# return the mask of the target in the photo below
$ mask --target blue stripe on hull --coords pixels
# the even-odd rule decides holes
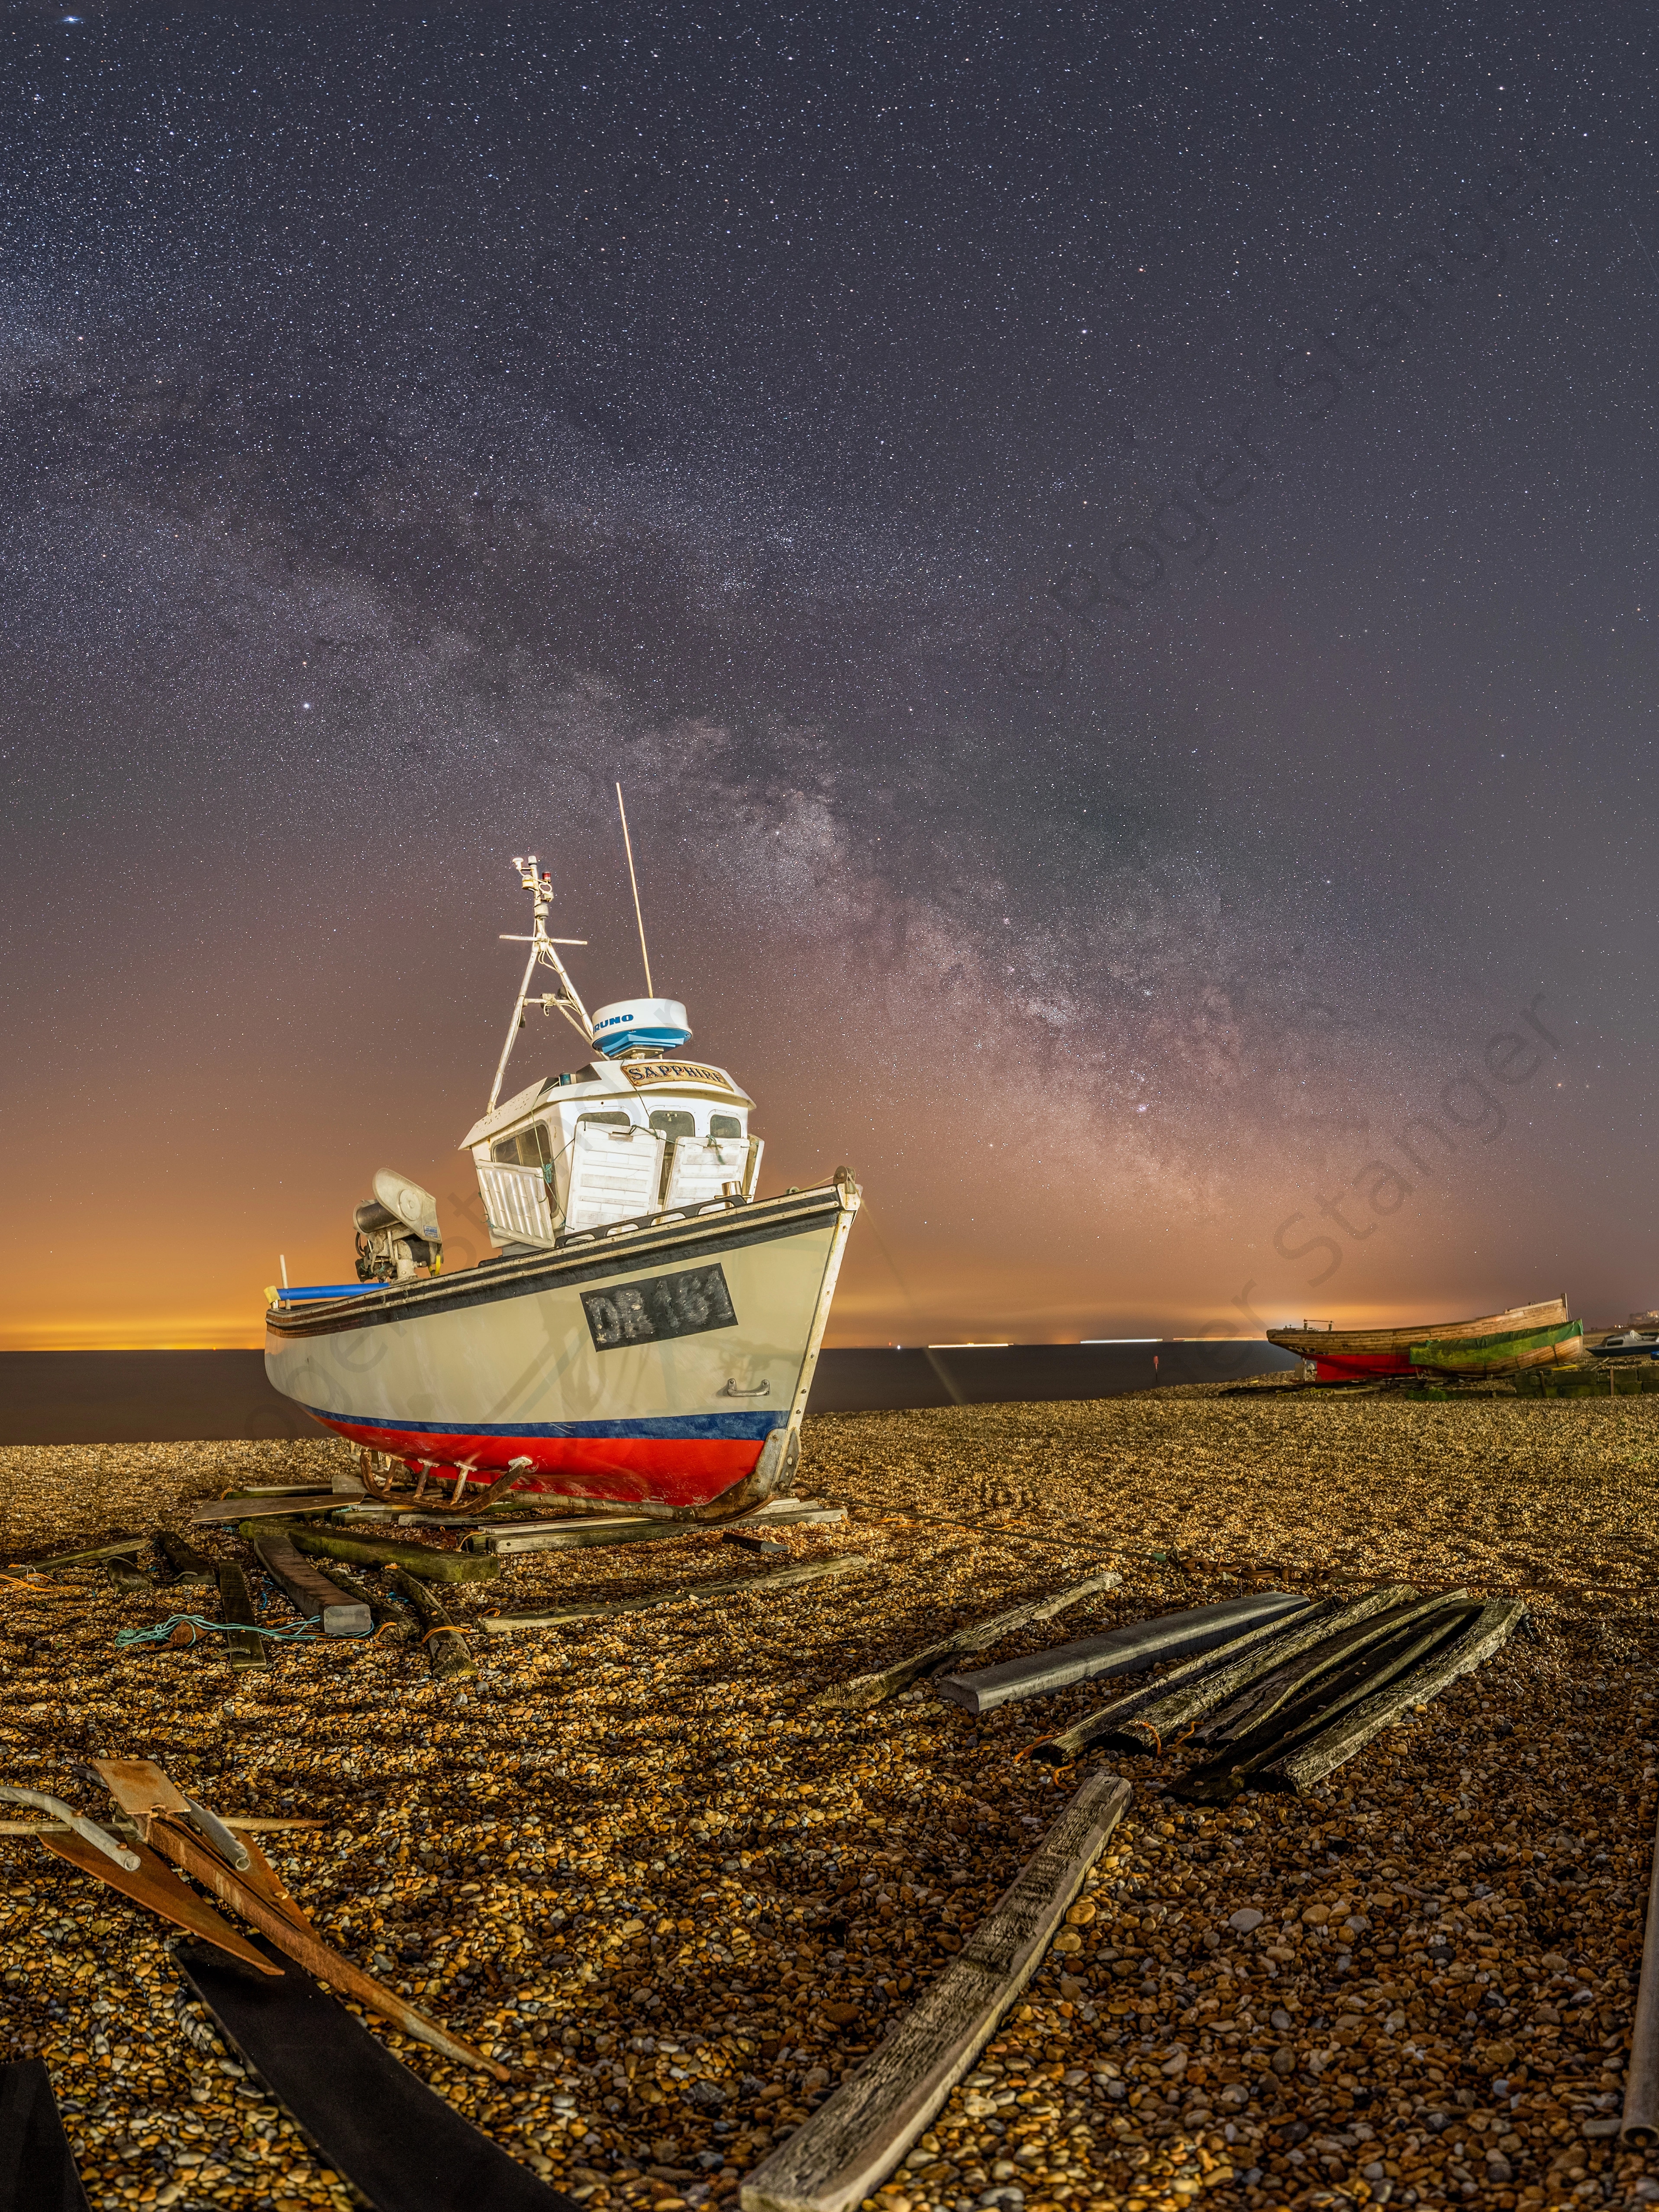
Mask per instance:
[[[560,1423],[486,1423],[462,1416],[446,1421],[416,1419],[398,1415],[335,1412],[309,1406],[305,1409],[324,1423],[417,1433],[451,1436],[582,1439],[635,1438],[645,1440],[763,1440],[775,1428],[786,1425],[787,1416],[781,1412],[676,1417],[654,1419]]]

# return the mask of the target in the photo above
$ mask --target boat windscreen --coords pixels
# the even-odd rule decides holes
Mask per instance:
[[[494,1141],[491,1146],[491,1158],[498,1164],[544,1168],[552,1163],[553,1152],[548,1129],[543,1122],[536,1121],[524,1128]]]

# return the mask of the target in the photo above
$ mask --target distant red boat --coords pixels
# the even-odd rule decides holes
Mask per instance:
[[[1410,1356],[1413,1346],[1558,1327],[1571,1319],[1565,1297],[1468,1320],[1396,1328],[1345,1331],[1321,1328],[1267,1330],[1267,1341],[1316,1364],[1318,1382],[1351,1381],[1411,1374],[1416,1366]]]

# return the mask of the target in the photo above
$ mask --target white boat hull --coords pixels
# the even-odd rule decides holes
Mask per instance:
[[[267,1317],[266,1370],[275,1388],[351,1442],[446,1474],[464,1468],[490,1482],[517,1464],[515,1490],[692,1512],[749,1504],[787,1479],[859,1190],[848,1177],[818,1189],[568,1241],[555,1250],[311,1304],[273,1307]]]

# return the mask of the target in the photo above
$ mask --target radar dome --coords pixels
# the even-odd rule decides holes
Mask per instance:
[[[672,1050],[683,1045],[691,1035],[684,1003],[662,998],[640,998],[615,1002],[598,1010],[592,1018],[593,1042],[605,1056],[616,1056],[629,1048],[646,1047]]]

